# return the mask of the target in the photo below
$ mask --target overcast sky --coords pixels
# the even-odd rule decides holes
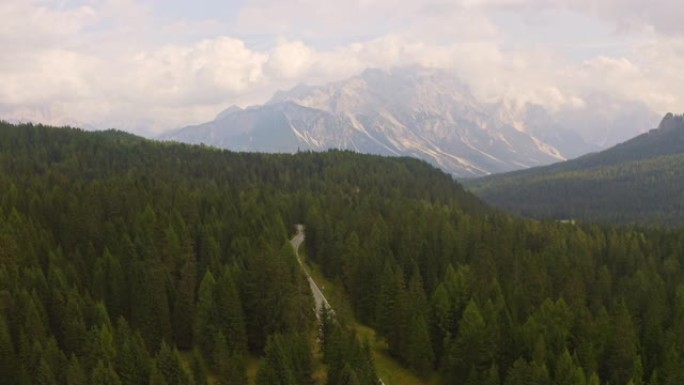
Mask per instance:
[[[0,118],[7,120],[30,120],[55,124],[72,123],[98,128],[115,127],[148,134],[212,119],[219,111],[233,104],[246,105],[264,102],[276,89],[286,89],[298,83],[316,84],[355,75],[367,67],[386,68],[419,65],[449,70],[464,80],[482,99],[541,103],[552,108],[585,103],[585,96],[596,91],[624,100],[642,100],[657,113],[684,112],[684,0],[224,0],[0,0]]]

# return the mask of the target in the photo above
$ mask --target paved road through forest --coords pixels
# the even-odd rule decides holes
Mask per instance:
[[[324,306],[332,311],[331,307],[321,291],[318,287],[305,268],[299,256],[298,251],[299,247],[304,240],[304,225],[296,225],[297,233],[291,241],[293,247],[298,261],[303,270],[306,275],[311,288],[315,303],[315,309],[317,318],[320,314],[320,309]]]
[[[305,239],[304,230],[304,226],[300,224],[296,225],[297,234],[292,238],[291,243],[294,249],[297,260],[306,276],[311,288],[315,303],[316,316],[319,317],[320,313],[320,309],[324,306],[330,310],[331,316],[336,314],[321,291],[304,266],[298,254],[299,247]],[[385,385],[382,379],[378,378],[380,385]]]

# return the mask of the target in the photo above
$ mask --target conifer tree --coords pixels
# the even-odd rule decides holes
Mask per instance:
[[[626,383],[632,379],[635,373],[635,361],[637,358],[637,339],[635,327],[626,305],[624,301],[620,301],[614,310],[612,317],[613,319],[613,332],[608,349],[607,366],[610,376],[610,383]]]
[[[96,385],[122,385],[118,375],[110,365],[106,365],[100,360],[92,373],[91,384]]]
[[[556,359],[553,373],[554,385],[575,385],[577,381],[576,375],[577,369],[574,364],[571,356],[567,349]]]
[[[200,351],[196,348],[192,351],[191,371],[193,380],[195,385],[208,385],[208,376],[206,367]]]
[[[244,357],[242,353],[234,352],[230,354],[230,355],[219,372],[220,377],[219,382],[220,385],[238,385],[247,383],[246,364]]]
[[[3,314],[0,312],[0,373],[4,374],[8,383],[12,382],[15,378],[16,366],[18,363],[16,361],[16,354],[14,350],[13,343],[7,323]]]
[[[197,276],[196,264],[193,255],[188,255],[181,270],[179,280],[175,290],[175,299],[173,309],[173,322],[174,340],[178,348],[183,349],[191,349],[193,342],[193,320],[195,316],[195,292]]]
[[[470,301],[467,306],[459,323],[459,335],[450,341],[447,348],[447,355],[444,359],[442,368],[444,380],[448,382],[458,381],[459,378],[467,378],[471,373],[471,368],[476,369],[475,373],[479,373],[487,369],[491,365],[489,353],[486,349],[487,332],[485,320],[483,318],[478,304],[474,301]]]
[[[39,365],[35,374],[35,385],[57,385],[58,383],[55,375],[47,360],[41,358]]]
[[[434,357],[431,338],[427,320],[426,319],[429,309],[428,303],[422,285],[422,280],[417,270],[411,280],[408,293],[410,308],[414,311],[409,315],[408,328],[402,332],[406,334],[406,352],[402,354],[408,365],[418,373],[425,376],[432,370]]]
[[[79,300],[78,293],[71,289],[67,295],[67,300],[61,333],[63,337],[64,351],[78,355],[83,354],[85,347],[85,337],[87,333],[86,325],[82,313],[82,306]]]
[[[189,382],[189,377],[182,365],[179,358],[177,350],[173,349],[164,341],[163,341],[155,360],[156,366],[164,379],[167,385],[187,385]]]
[[[196,309],[196,314],[194,328],[194,340],[199,349],[205,357],[210,358],[214,351],[215,337],[219,331],[218,322],[218,311],[214,295],[216,282],[211,272],[207,270],[200,284]],[[211,362],[213,366],[213,358]]]
[[[88,377],[85,371],[81,365],[77,357],[73,353],[70,358],[66,373],[66,377],[67,385],[89,385]]]
[[[143,385],[147,384],[150,374],[151,361],[143,340],[138,332],[133,332],[120,326],[117,330],[117,338],[123,339],[118,345],[118,351],[116,359],[116,366],[120,374],[122,385]]]
[[[154,361],[151,367],[151,369],[149,381],[149,385],[168,385],[164,376],[161,372],[156,363],[156,361]]]
[[[292,358],[289,354],[287,347],[285,345],[286,341],[284,337],[278,333],[269,337],[265,350],[265,354],[264,361],[257,374],[257,385],[293,385],[298,384],[295,371],[293,365]]]
[[[231,352],[242,354],[246,353],[247,345],[247,337],[245,327],[245,323],[241,300],[230,270],[226,268],[216,284],[214,291],[215,302],[217,315],[217,320],[222,332],[226,339],[227,345]]]

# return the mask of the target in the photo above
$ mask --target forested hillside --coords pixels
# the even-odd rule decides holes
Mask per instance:
[[[684,225],[684,116],[668,114],[658,128],[605,151],[581,157],[577,159],[544,167],[466,181],[469,188],[484,200],[500,208],[523,215],[538,218],[575,219],[608,223],[634,223],[652,225]]]
[[[287,240],[306,205],[308,188],[314,193],[328,187],[321,178],[336,158],[358,161],[349,154],[311,155],[293,157],[235,154],[205,148],[154,143],[119,132],[91,133],[37,126],[1,124],[0,129],[0,345],[0,382],[10,384],[204,384],[208,376],[222,384],[245,384],[245,358],[267,355],[258,377],[259,384],[300,384],[311,380],[310,357],[314,315],[310,291]],[[409,168],[427,169],[421,164],[377,160],[367,167],[408,185]],[[345,342],[340,359],[359,349],[353,343]],[[342,168],[328,173],[333,180],[350,176]],[[385,185],[380,187],[384,194],[402,186]],[[429,194],[427,185],[417,185],[419,195]],[[342,184],[330,182],[337,194]]]
[[[390,351],[407,366],[424,375],[437,367],[445,384],[677,384],[684,380],[684,293],[682,259],[684,252],[684,233],[609,229],[595,226],[582,227],[553,222],[519,220],[503,215],[465,215],[445,205],[383,199],[376,201],[354,203],[355,210],[329,201],[310,211],[306,220],[310,251],[328,276],[344,283],[359,319],[375,327],[389,342]]]
[[[437,372],[442,384],[684,384],[684,231],[627,230],[524,220],[489,210],[444,173],[413,159],[373,157],[338,151],[289,155],[239,154],[193,146],[155,143],[116,132],[90,133],[49,127],[0,125],[0,319],[0,374],[10,384],[163,384],[246,383],[245,358],[262,357],[256,380],[259,385],[311,383],[315,324],[310,293],[287,241],[296,222],[306,224],[306,250],[328,278],[344,288],[358,320],[376,329],[394,357],[423,378]],[[323,314],[323,342],[328,384],[375,384],[368,349],[349,331]]]

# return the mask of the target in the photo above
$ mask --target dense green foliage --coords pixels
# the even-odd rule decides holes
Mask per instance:
[[[324,196],[343,203],[362,191],[368,195],[412,197],[428,201],[451,200],[481,206],[475,198],[463,192],[454,195],[455,183],[433,168],[415,160],[362,157],[349,153],[282,155],[236,154],[202,147],[154,143],[116,131],[93,133],[31,125],[14,126],[0,123],[0,260],[0,357],[5,380],[15,384],[50,382],[77,383],[97,381],[127,384],[186,383],[191,373],[195,383],[205,383],[208,373],[218,374],[224,383],[243,383],[246,353],[273,355],[276,336],[302,335],[314,330],[311,294],[287,240],[291,226],[302,221],[313,197]],[[191,364],[180,366],[176,349],[195,350]]]
[[[246,354],[261,354],[272,333],[307,333],[313,329],[312,297],[287,240],[295,196],[284,187],[281,195],[268,193],[267,183],[279,184],[278,160],[261,156],[228,154],[207,149],[158,144],[116,132],[92,133],[27,125],[16,127],[4,123],[0,128],[0,258],[0,361],[3,383],[22,384],[58,383],[63,384],[170,384],[204,383],[208,370],[231,384],[244,384]],[[197,349],[193,364],[182,363],[177,349],[186,350]]]
[[[518,221],[503,215],[467,215],[447,206],[407,200],[381,199],[368,206],[338,206],[328,203],[311,212],[306,222],[310,253],[333,279],[340,279],[348,292],[358,317],[375,327],[388,341],[392,354],[420,374],[434,367],[441,371],[444,383],[495,384],[604,383],[679,383],[684,375],[683,278],[684,232],[616,231],[610,228],[580,227],[552,222]]]
[[[239,154],[185,145],[154,143],[114,132],[86,133],[73,130],[3,124],[0,128],[0,302],[0,369],[9,383],[205,384],[212,375],[222,384],[244,383],[246,354],[264,356],[256,381],[262,385],[312,382],[313,306],[309,288],[286,241],[294,223],[306,224],[306,250],[327,277],[341,284],[359,320],[374,327],[397,359],[423,377],[438,371],[444,384],[679,384],[684,382],[684,231],[628,230],[516,219],[487,209],[445,174],[417,160],[384,158],[337,151],[288,155]],[[329,384],[377,384],[368,350],[348,329],[322,314],[323,348]]]
[[[554,165],[487,177],[466,182],[473,192],[488,202],[503,209],[527,216],[538,218],[574,219],[615,223],[634,223],[654,225],[684,225],[684,116],[668,114],[663,120],[659,128],[605,151]]]
[[[320,312],[322,345],[323,345],[324,360],[329,367],[327,385],[378,385],[378,377],[374,370],[369,345],[361,343],[350,329],[341,324],[334,314],[323,305]]]

